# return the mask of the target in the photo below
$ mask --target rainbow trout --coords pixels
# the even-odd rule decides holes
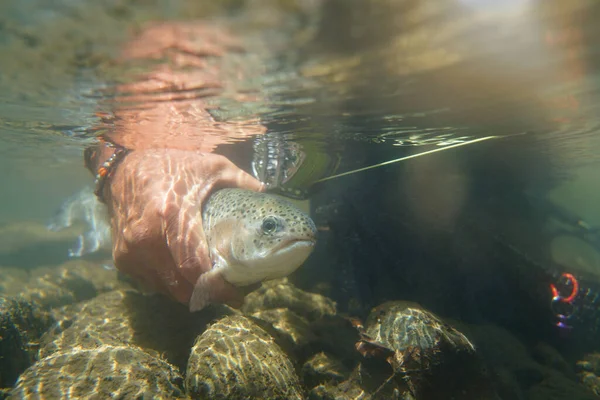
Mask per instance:
[[[239,189],[221,189],[211,194],[203,209],[203,225],[213,265],[211,270],[202,274],[196,284],[189,304],[190,312],[199,311],[212,302],[240,303],[243,299],[240,289],[268,280],[287,276],[301,266],[311,253],[315,246],[317,229],[310,217],[288,201],[273,195]]]

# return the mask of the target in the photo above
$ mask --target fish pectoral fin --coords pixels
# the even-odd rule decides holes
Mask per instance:
[[[189,308],[190,312],[194,312],[202,310],[210,304],[215,303],[223,303],[235,308],[240,308],[244,301],[244,295],[236,286],[225,280],[223,276],[216,268],[201,275],[196,282],[189,304]]]

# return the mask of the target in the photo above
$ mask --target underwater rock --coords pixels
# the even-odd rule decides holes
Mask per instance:
[[[117,289],[131,287],[126,283],[120,280],[116,270],[109,270],[96,263],[79,260],[68,262],[59,267],[43,267],[31,271],[26,282],[21,280],[10,286],[6,284],[1,293],[10,296],[15,296],[35,303],[45,309],[54,308],[93,298],[101,293]]]
[[[598,399],[597,395],[583,385],[566,377],[566,376],[555,371],[551,371],[538,383],[532,386],[527,393],[527,399],[534,400],[557,400],[568,399],[589,400]]]
[[[594,374],[590,372],[585,371],[580,373],[580,379],[583,385],[596,395],[600,397],[600,378]]]
[[[186,398],[183,389],[183,379],[175,368],[168,363],[133,346],[119,346],[104,344],[95,348],[85,348],[77,347],[53,354],[37,362],[23,373],[10,393],[9,399],[34,399],[45,398],[49,399],[72,398],[120,398],[124,399],[143,398],[161,399]]]
[[[583,360],[577,362],[576,366],[579,379],[585,387],[598,396],[600,396],[600,353],[591,353],[585,355]]]
[[[418,365],[418,369],[429,369],[437,364],[443,363],[446,356],[442,351],[446,345],[451,352],[474,354],[476,349],[466,336],[442,320],[434,314],[424,309],[418,304],[404,301],[386,302],[373,309],[368,317],[364,335],[369,338],[361,343],[368,345],[369,340],[375,341],[395,352],[394,357],[399,359],[397,368],[412,368]],[[420,353],[418,358],[411,359],[411,351]],[[413,366],[406,364],[409,362],[415,362]],[[404,353],[403,357],[399,357],[399,353]]]
[[[353,368],[356,364],[362,360],[362,356],[355,350],[355,344],[359,339],[359,335],[356,329],[347,318],[338,315],[334,316],[327,316],[315,321],[310,324],[310,329],[317,339],[310,345],[317,352],[324,352],[331,355],[342,362],[350,368]]]
[[[520,399],[552,399],[575,398],[588,399],[592,393],[583,386],[587,386],[593,391],[594,379],[588,374],[593,374],[594,368],[594,357],[587,357],[578,363],[579,376],[583,384],[577,382],[573,370],[556,350],[546,344],[537,344],[531,351],[516,337],[504,328],[492,325],[471,325],[467,328],[469,334],[476,344],[478,353],[483,357],[493,379],[493,383],[497,392],[501,398]],[[600,356],[598,359],[600,367]]]
[[[481,360],[477,357],[474,346],[466,336],[434,314],[424,309],[416,303],[401,301],[385,302],[372,310],[367,320],[366,327],[362,327],[359,322],[356,323],[361,333],[361,338],[356,345],[357,350],[367,358],[385,360],[392,368],[393,373],[373,394],[380,392],[389,383],[395,386],[392,393],[397,389],[405,396],[410,394],[418,399],[443,399],[458,395],[462,398],[483,399],[496,398],[487,376],[483,375]]]
[[[504,368],[500,367],[493,369],[490,375],[493,376],[493,386],[500,399],[523,400],[525,399],[525,395],[519,383],[511,372]]]
[[[359,364],[345,381],[338,383],[334,381],[323,383],[315,387],[309,392],[308,397],[309,400],[370,400],[374,397],[362,386],[363,368],[361,364]],[[389,396],[385,399],[390,399],[399,398],[392,395],[390,398]]]
[[[189,357],[185,384],[189,395],[193,398],[202,399],[246,399],[250,398],[271,399],[303,399],[302,388],[293,366],[287,356],[271,336],[263,329],[246,317],[237,315],[225,317],[210,326],[196,341]]]
[[[585,355],[583,360],[577,362],[577,368],[579,372],[589,372],[595,375],[600,375],[600,353],[591,353]]]
[[[536,362],[532,357],[527,347],[506,329],[492,325],[471,325],[469,328],[469,334],[477,346],[477,350],[491,371],[491,376],[502,376],[500,381],[496,380],[496,384],[507,389],[516,385],[511,383],[507,386],[503,386],[513,380],[523,391],[527,391],[530,387],[541,382],[549,369]],[[500,375],[498,371],[503,371]]]
[[[40,357],[45,358],[56,352],[66,351],[71,348],[76,347],[88,348],[80,340],[85,341],[89,333],[99,340],[100,345],[106,344],[121,345],[133,342],[134,333],[128,317],[129,310],[125,302],[126,296],[135,295],[134,291],[114,291],[99,296],[89,301],[63,308],[62,318],[58,320],[56,325],[42,337],[40,352]]]
[[[304,318],[285,308],[280,308],[256,312],[251,316],[269,323],[281,334],[287,338],[293,345],[300,348],[306,345],[315,339],[315,338],[310,329],[308,321]]]
[[[77,298],[73,292],[67,288],[59,286],[53,283],[41,279],[36,282],[29,282],[26,286],[21,288],[21,293],[13,297],[19,298],[37,305],[41,308],[47,310],[54,308],[72,304],[77,302]]]
[[[0,297],[0,388],[12,387],[20,374],[36,360],[40,338],[53,322],[49,314],[39,309],[36,305],[20,299]]]
[[[362,388],[358,384],[352,383],[338,385],[326,384],[320,385],[314,388],[309,392],[308,399],[311,400],[370,400],[372,397]]]
[[[19,293],[29,280],[29,275],[23,268],[5,267],[0,267],[0,295],[9,296]]]
[[[349,377],[350,372],[344,364],[330,355],[322,352],[316,354],[304,363],[302,370],[303,383],[308,387],[312,388],[320,384],[329,383],[340,383]]]
[[[336,315],[336,305],[334,301],[319,294],[306,292],[297,288],[289,282],[287,278],[280,279],[263,282],[260,288],[247,295],[244,305],[242,309],[246,314],[251,314],[263,310],[282,308],[286,308],[300,316],[312,321],[327,315]]]
[[[85,347],[83,342],[96,340],[103,344],[125,344],[138,346],[148,352],[155,352],[163,355],[166,360],[184,370],[190,350],[198,333],[204,331],[208,323],[222,316],[235,313],[235,311],[226,306],[212,306],[204,312],[191,314],[187,308],[160,295],[146,295],[133,290],[120,290],[103,294],[76,307],[71,307],[63,316],[59,323],[42,338],[42,346],[39,357],[46,357],[56,352],[62,352],[76,346]]]
[[[562,373],[571,379],[576,380],[576,376],[572,368],[559,352],[559,351],[547,344],[540,342],[533,347],[532,352],[533,359],[542,365]]]
[[[81,260],[74,260],[65,263],[58,267],[39,268],[32,271],[32,281],[39,280],[43,280],[68,289],[74,293],[77,301],[90,299],[101,293],[122,289],[130,288],[129,284],[120,279],[118,271],[114,268],[108,269],[99,263],[92,262]]]

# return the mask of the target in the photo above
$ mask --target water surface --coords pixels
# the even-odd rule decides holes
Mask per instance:
[[[172,2],[153,1],[134,6],[112,2],[60,1],[47,6],[33,0],[25,2],[7,1],[0,5],[0,172],[0,229],[7,240],[0,248],[0,265],[32,269],[40,264],[61,264],[78,232],[49,238],[46,226],[66,199],[93,182],[83,165],[82,151],[100,133],[127,132],[129,121],[111,117],[116,109],[134,116],[146,105],[181,99],[201,102],[213,122],[190,115],[169,125],[175,131],[193,131],[219,143],[215,149],[275,188],[310,200],[312,215],[324,231],[317,256],[297,275],[297,283],[309,289],[318,279],[331,286],[341,311],[360,313],[390,298],[412,299],[446,315],[474,323],[490,322],[513,329],[529,339],[550,337],[568,350],[575,344],[558,338],[548,286],[565,272],[575,274],[589,293],[600,291],[600,222],[598,182],[600,143],[598,114],[600,78],[598,65],[600,4],[590,1],[479,0],[391,1],[268,2],[253,8],[234,1],[210,7],[183,0]],[[189,21],[204,18],[239,35],[247,51],[225,53],[220,78],[229,82],[226,90],[214,87],[205,75],[188,88],[150,88],[143,99],[132,97],[125,88],[161,60],[122,62],[122,48],[140,25],[149,21]],[[574,325],[596,347],[596,303],[582,296],[579,307],[586,308]],[[336,178],[329,177],[412,155],[472,141],[464,146]],[[83,232],[90,228],[84,223],[76,228]]]

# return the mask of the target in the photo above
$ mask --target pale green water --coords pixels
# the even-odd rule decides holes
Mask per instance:
[[[0,267],[33,269],[41,265],[58,265],[68,260],[68,250],[85,225],[64,233],[48,232],[45,227],[67,198],[93,182],[83,165],[82,150],[93,140],[99,112],[110,112],[113,84],[127,81],[137,70],[113,62],[131,27],[143,21],[189,19],[218,16],[245,34],[246,54],[229,55],[225,76],[243,93],[257,94],[258,100],[250,103],[219,95],[209,99],[215,120],[229,121],[256,118],[268,129],[264,136],[232,141],[216,149],[259,178],[310,193],[313,218],[332,232],[324,234],[316,256],[296,276],[297,284],[308,290],[329,285],[341,311],[360,312],[389,299],[417,300],[433,310],[470,323],[493,323],[513,329],[531,343],[539,336],[568,353],[579,343],[559,340],[552,324],[548,283],[564,271],[584,277],[585,290],[600,291],[600,241],[595,231],[600,225],[600,142],[598,108],[600,104],[599,5],[593,2],[517,1],[497,3],[482,1],[387,1],[275,2],[254,8],[237,2],[212,8],[188,1],[149,1],[137,6],[108,2],[62,1],[51,5],[8,0],[0,6]],[[449,145],[492,136],[496,138],[323,182],[323,178]],[[587,314],[574,329],[597,346],[597,304],[587,304]],[[243,65],[243,79],[231,72]],[[259,160],[272,166],[266,173]]]

